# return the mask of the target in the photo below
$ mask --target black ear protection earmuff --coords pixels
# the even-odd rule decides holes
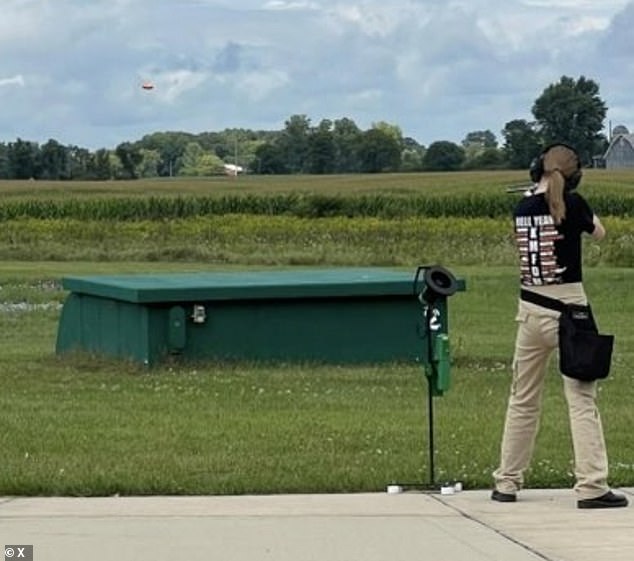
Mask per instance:
[[[551,149],[557,146],[564,146],[569,149],[575,154],[577,162],[577,168],[570,177],[565,178],[565,191],[571,191],[576,189],[582,177],[581,164],[577,151],[572,147],[562,142],[558,142],[548,146],[541,152],[539,156],[532,161],[529,170],[530,179],[534,183],[538,183],[541,179],[544,172],[544,157]]]

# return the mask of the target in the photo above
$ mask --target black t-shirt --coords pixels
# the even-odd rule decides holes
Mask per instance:
[[[586,232],[591,234],[594,230],[593,213],[585,199],[577,193],[565,193],[566,216],[558,227],[554,222],[543,193],[524,197],[517,205],[514,212],[515,236],[520,258],[520,268],[521,284],[525,286],[536,286],[578,282],[582,282],[581,249],[581,233]]]

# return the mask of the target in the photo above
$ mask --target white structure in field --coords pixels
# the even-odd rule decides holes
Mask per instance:
[[[225,162],[224,166],[224,170],[227,175],[237,176],[239,173],[243,173],[244,171],[244,167],[233,164],[226,164]]]

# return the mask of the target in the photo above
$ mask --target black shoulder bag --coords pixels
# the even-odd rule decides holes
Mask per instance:
[[[606,378],[609,374],[614,341],[614,336],[599,334],[590,306],[569,304],[526,290],[521,290],[520,299],[550,309],[561,312],[559,323],[559,367],[562,374],[569,377],[584,381],[590,381]]]

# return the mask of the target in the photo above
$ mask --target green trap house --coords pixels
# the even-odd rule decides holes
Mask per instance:
[[[412,273],[378,268],[258,271],[66,277],[62,286],[70,292],[62,308],[56,348],[58,354],[77,350],[136,361],[151,366],[170,358],[225,360],[230,359],[301,361],[315,361],[329,363],[362,363],[423,360],[445,360],[440,356],[447,352],[447,296],[465,288],[462,280],[456,281],[448,271],[436,266]]]

